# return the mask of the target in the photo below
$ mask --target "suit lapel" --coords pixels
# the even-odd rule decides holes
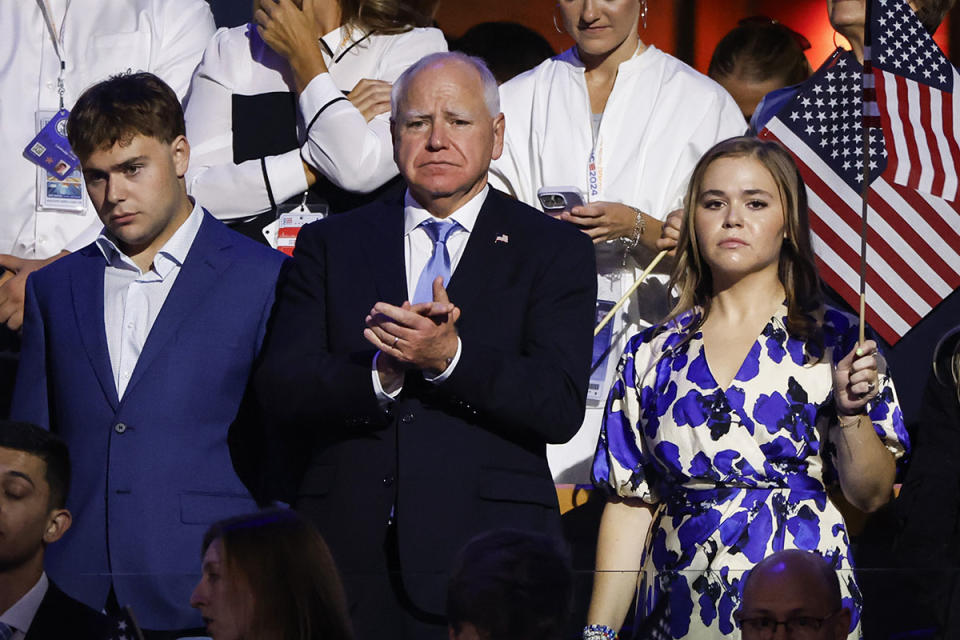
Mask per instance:
[[[118,397],[107,345],[104,318],[104,273],[106,262],[96,245],[90,245],[77,252],[86,258],[71,274],[72,297],[81,339],[98,381],[112,408],[117,409]]]
[[[513,249],[509,243],[511,226],[509,218],[498,204],[499,194],[491,188],[478,216],[473,230],[458,264],[448,284],[448,294],[452,302],[462,307],[471,301],[485,298],[485,290],[493,283],[499,281],[497,275],[508,261],[507,259]]]
[[[404,252],[403,215],[403,202],[392,200],[385,203],[376,214],[370,218],[370,228],[363,238],[363,244],[365,252],[365,263],[372,272],[379,300],[398,305],[408,298]]]
[[[220,275],[233,261],[232,252],[228,251],[233,242],[226,229],[213,219],[208,213],[204,212],[204,219],[177,277],[149,333],[124,396],[128,397],[149,369],[155,359],[165,348],[185,320],[191,316],[191,311],[206,300],[208,290],[215,286]]]

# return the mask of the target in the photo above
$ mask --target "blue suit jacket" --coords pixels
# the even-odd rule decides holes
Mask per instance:
[[[255,504],[233,470],[227,446],[227,431],[238,413],[263,338],[284,256],[237,234],[205,213],[200,229],[145,344],[123,398],[119,401],[111,367],[104,326],[104,256],[92,244],[29,276],[22,351],[11,415],[50,428],[67,441],[73,462],[72,485],[67,502],[75,522],[65,537],[47,551],[47,570],[65,592],[99,611],[104,606],[112,581],[120,605],[131,605],[144,629],[202,627],[200,616],[189,607],[189,596],[198,579],[202,536],[211,522],[255,509]]]

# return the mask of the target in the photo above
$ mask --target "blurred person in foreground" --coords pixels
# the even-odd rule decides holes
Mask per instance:
[[[292,510],[268,510],[235,517],[213,524],[203,538],[202,576],[190,599],[191,605],[198,609],[213,640],[349,640],[353,637],[343,588],[331,554],[323,539],[313,526]]]
[[[95,242],[32,274],[28,280],[23,349],[11,414],[50,429],[66,441],[74,455],[75,473],[67,504],[78,518],[72,532],[48,557],[48,568],[66,592],[96,609],[131,605],[140,624],[158,637],[201,626],[199,616],[186,604],[197,570],[189,558],[210,521],[255,509],[255,503],[233,470],[227,442],[228,430],[238,413],[273,305],[277,279],[285,257],[226,228],[187,196],[184,179],[190,156],[180,104],[171,88],[153,74],[118,75],[92,86],[79,98],[69,119],[70,143],[80,158],[86,185],[104,227]]]
[[[51,640],[57,638],[74,638],[80,640],[105,640],[110,637],[111,625],[106,617],[63,593],[44,572],[44,557],[47,546],[56,543],[72,525],[72,515],[65,507],[70,481],[70,462],[67,447],[58,437],[35,425],[0,420],[0,635],[7,640]]]
[[[553,220],[487,186],[488,163],[501,153],[503,130],[496,81],[481,61],[456,52],[426,56],[407,70],[393,87],[393,127],[395,160],[408,186],[406,197],[309,224],[299,235],[291,272],[282,284],[274,319],[255,382],[271,438],[286,438],[295,457],[285,464],[298,472],[294,507],[316,524],[331,549],[344,578],[359,638],[447,638],[447,624],[443,616],[446,575],[457,552],[471,537],[497,526],[561,536],[557,494],[546,463],[545,442],[565,442],[579,426],[584,409],[595,281],[590,241],[570,225]]]
[[[909,446],[893,385],[872,339],[858,345],[859,319],[822,303],[811,243],[804,185],[790,154],[777,144],[742,136],[725,141],[709,150],[696,167],[686,196],[684,220],[672,279],[680,298],[668,320],[633,337],[625,350],[607,407],[593,468],[594,483],[609,494],[600,525],[596,573],[585,639],[611,639],[622,623],[636,593],[641,620],[668,598],[669,629],[673,638],[736,637],[732,615],[740,600],[740,575],[772,552],[793,548],[819,553],[844,574],[843,599],[853,612],[850,640],[859,638],[860,593],[854,579],[847,529],[836,503],[841,497],[862,511],[872,512],[890,500],[896,461]]]
[[[784,637],[800,640],[846,640],[851,618],[851,611],[842,605],[839,579],[836,570],[819,555],[794,549],[775,552],[758,563],[744,578],[741,606],[735,615],[743,640],[768,640]]]
[[[426,27],[433,22],[416,7],[402,0],[255,0],[252,22],[235,28],[219,30],[210,43],[192,83],[190,100],[186,108],[187,133],[196,151],[187,178],[188,191],[220,219],[231,223],[238,231],[264,242],[263,228],[304,201],[310,210],[341,213],[384,196],[384,184],[401,191],[393,158],[389,124],[390,86],[405,68],[426,54],[447,50],[442,32]]]
[[[505,529],[478,535],[459,552],[447,589],[447,615],[451,640],[560,640],[564,637],[571,609],[573,578],[569,560],[554,538],[528,532]]]
[[[669,213],[679,209],[688,178],[699,156],[718,141],[745,132],[744,120],[732,99],[718,84],[641,39],[638,30],[647,6],[646,0],[561,0],[556,7],[555,24],[572,36],[575,46],[501,86],[500,92],[506,123],[503,155],[491,165],[490,184],[539,209],[538,189],[570,187],[582,194],[584,204],[553,213],[577,226],[595,242],[597,294],[594,321],[600,320],[637,279],[659,248],[656,244]],[[595,339],[587,409],[583,427],[567,446],[548,449],[553,476],[560,482],[585,483],[589,476],[589,463],[601,420],[605,396],[613,379],[617,359],[630,335],[662,319],[670,308],[663,270],[649,278]],[[666,224],[678,231],[679,213]]]
[[[799,84],[810,76],[811,68],[804,53],[811,45],[806,38],[785,25],[764,16],[757,16],[741,20],[735,28],[723,37],[714,50],[708,69],[708,75],[726,89],[735,100],[748,123],[760,101],[768,93],[786,86]]]

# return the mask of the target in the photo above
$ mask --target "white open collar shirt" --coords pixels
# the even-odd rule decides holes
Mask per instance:
[[[203,210],[195,203],[194,208],[187,219],[157,253],[150,269],[144,272],[127,256],[121,251],[105,229],[95,241],[106,261],[104,276],[104,323],[111,366],[119,398],[122,398],[151,329],[177,277],[202,223]]]

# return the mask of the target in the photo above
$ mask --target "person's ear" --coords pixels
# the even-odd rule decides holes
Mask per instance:
[[[50,544],[59,540],[70,527],[72,523],[72,514],[66,509],[54,509],[48,515],[46,526],[43,536],[43,543]]]
[[[848,636],[850,630],[851,614],[850,610],[844,607],[836,614],[835,619],[834,636],[835,640],[845,640]]]
[[[493,120],[493,128],[494,142],[491,156],[492,160],[498,160],[502,153],[504,144],[505,126],[505,117],[503,113],[499,113]]]
[[[184,135],[178,135],[170,144],[171,153],[178,178],[183,178],[188,168],[190,153],[190,147],[189,143]]]

